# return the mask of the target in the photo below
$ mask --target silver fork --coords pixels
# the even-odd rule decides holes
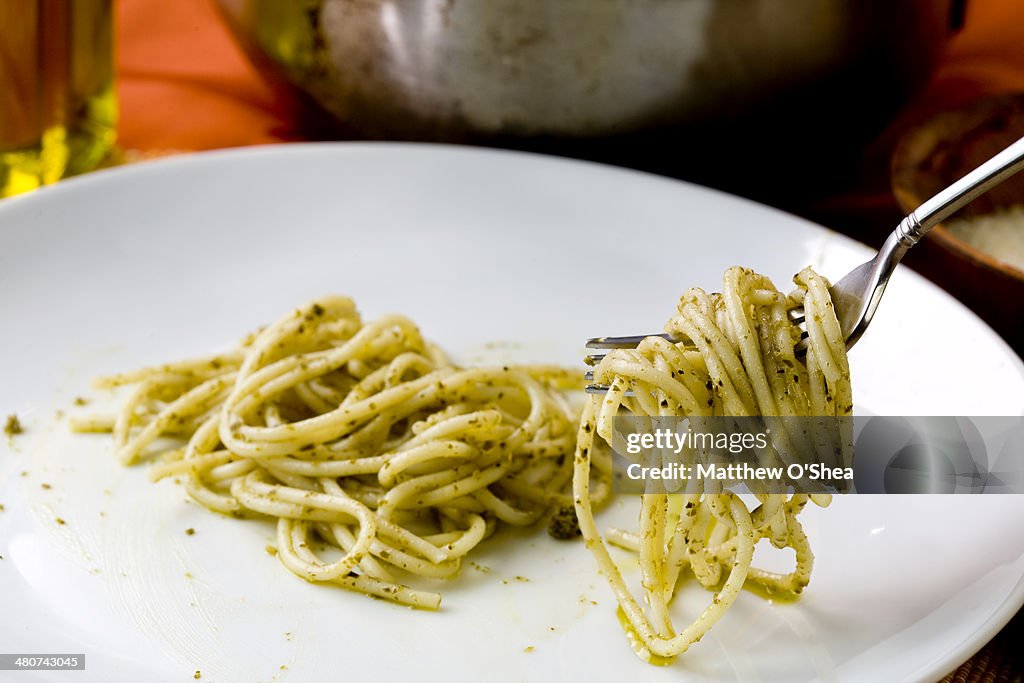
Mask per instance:
[[[857,267],[830,287],[830,293],[847,348],[851,348],[860,338],[872,320],[893,271],[906,252],[915,245],[937,224],[974,199],[1024,169],[1024,138],[1021,138],[963,177],[927,200],[903,219],[889,236],[873,259]],[[586,347],[590,349],[611,349],[634,348],[647,336],[658,336],[679,343],[668,334],[656,334],[615,337],[598,337],[588,340]],[[803,309],[798,307],[789,311],[789,318],[801,329],[801,337],[795,348],[798,354],[806,353],[808,337]],[[587,393],[605,393],[608,385],[591,384],[586,387]],[[586,355],[585,361],[589,366],[598,365],[605,354]],[[584,377],[588,381],[593,379],[593,372],[589,370]]]

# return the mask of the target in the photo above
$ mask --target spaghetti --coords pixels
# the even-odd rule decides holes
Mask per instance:
[[[458,368],[422,338],[414,323],[396,314],[364,325],[350,299],[331,297],[312,302],[244,340],[236,350],[214,356],[99,379],[100,388],[134,387],[115,417],[78,419],[72,426],[81,431],[111,431],[122,463],[130,464],[156,456],[152,478],[183,477],[190,496],[211,510],[235,516],[257,515],[277,520],[277,557],[293,573],[312,582],[327,582],[409,606],[433,609],[440,605],[440,594],[411,586],[412,577],[445,579],[458,573],[462,559],[500,524],[531,525],[553,509],[572,508],[570,489],[578,414],[560,390],[577,384],[579,374],[549,367]],[[601,500],[609,494],[608,477],[601,478],[592,495]],[[177,440],[169,448],[163,436]]]
[[[611,444],[613,419],[621,408],[639,416],[848,416],[853,410],[845,341],[831,305],[827,282],[808,268],[794,278],[798,289],[788,297],[780,293],[767,278],[736,266],[726,271],[720,295],[692,288],[681,298],[677,311],[665,327],[676,343],[649,336],[634,350],[611,350],[595,370],[594,381],[610,386],[605,396],[596,396],[584,407],[575,459],[574,488],[575,506],[584,538],[617,598],[620,620],[637,654],[653,663],[669,663],[696,642],[724,615],[745,584],[777,597],[796,597],[808,583],[814,559],[798,516],[808,500],[825,507],[831,501],[827,495],[757,493],[758,506],[752,511],[738,495],[729,492],[680,494],[647,493],[642,496],[638,533],[612,529],[605,540],[596,528],[589,489],[597,436]],[[677,630],[669,608],[687,572],[714,595],[709,605],[684,629]],[[796,551],[795,567],[789,574],[775,574],[752,567],[755,546],[761,538]],[[640,566],[642,603],[631,590],[609,552],[608,542],[635,552]],[[850,436],[841,427],[815,435],[815,447],[845,458]],[[794,350],[800,332],[788,318],[787,309],[803,305],[810,343],[805,358],[798,358]],[[796,433],[775,438],[801,438]]]

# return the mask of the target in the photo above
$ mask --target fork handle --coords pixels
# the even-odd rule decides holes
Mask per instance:
[[[918,208],[908,214],[896,228],[896,235],[900,244],[907,249],[913,246],[937,224],[977,197],[1004,181],[1024,168],[1024,136],[981,165],[921,204]]]

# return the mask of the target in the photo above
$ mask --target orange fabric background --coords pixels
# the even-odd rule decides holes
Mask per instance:
[[[117,86],[120,104],[119,143],[124,149],[154,151],[208,149],[302,139],[295,127],[294,104],[288,97],[263,81],[233,39],[219,15],[214,0],[115,0]]]
[[[119,142],[125,149],[150,151],[206,149],[302,139],[293,100],[264,81],[248,62],[218,15],[214,0],[116,0],[118,89],[121,106]],[[1020,0],[968,0],[966,28],[951,44],[946,60],[914,107],[926,111],[965,103],[983,95],[1024,90],[1024,3]]]

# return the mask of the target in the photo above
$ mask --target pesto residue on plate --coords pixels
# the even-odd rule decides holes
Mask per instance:
[[[24,429],[16,414],[12,414],[7,417],[3,430],[6,435],[10,437],[23,433]]]

